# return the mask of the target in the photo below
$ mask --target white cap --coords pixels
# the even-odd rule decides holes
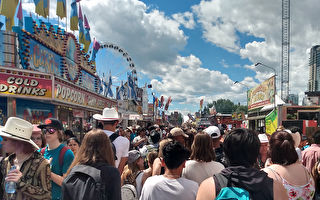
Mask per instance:
[[[262,143],[268,143],[269,142],[268,138],[266,134],[260,134],[258,136],[261,144]]]
[[[204,129],[205,134],[206,133],[213,139],[219,138],[221,135],[220,129],[216,126],[209,126],[208,128]]]

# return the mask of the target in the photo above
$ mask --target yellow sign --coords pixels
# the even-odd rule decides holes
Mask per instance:
[[[275,91],[275,76],[274,76],[263,82],[259,85],[254,88],[250,89],[248,92],[248,108],[249,110],[257,108],[270,104],[274,103]]]
[[[265,119],[266,133],[271,135],[273,133],[276,131],[278,124],[278,119],[277,110],[273,110],[272,112],[267,115]]]

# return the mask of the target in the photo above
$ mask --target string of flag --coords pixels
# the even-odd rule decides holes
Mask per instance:
[[[74,31],[79,30],[79,43],[83,44],[83,53],[88,53],[91,42],[90,30],[90,26],[86,15],[83,15],[80,3],[80,0],[72,0],[70,6],[71,10],[70,11],[70,30]],[[15,24],[15,12],[18,20],[18,26],[23,27],[23,17],[22,0],[1,0],[0,7],[0,15],[5,16],[5,20],[6,30],[12,30],[12,28]],[[50,0],[33,0],[35,7],[35,13],[39,16],[49,19]],[[67,9],[66,0],[56,0],[56,14],[59,20],[67,17]],[[19,10],[16,12],[17,8]],[[2,21],[0,24],[3,24]]]

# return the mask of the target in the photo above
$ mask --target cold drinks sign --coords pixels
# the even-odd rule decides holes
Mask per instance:
[[[13,74],[8,74],[0,73],[0,94],[11,95],[24,96],[35,97],[52,98],[52,80],[38,77],[35,77],[35,74],[28,73],[32,76],[29,76]]]

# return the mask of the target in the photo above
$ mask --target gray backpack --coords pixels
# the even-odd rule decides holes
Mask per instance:
[[[122,200],[138,200],[138,198],[137,191],[135,186],[131,184],[126,184],[121,187],[121,194]]]
[[[125,181],[125,183],[121,188],[121,194],[122,200],[137,200],[139,199],[136,187],[135,186],[135,182],[134,185],[130,183]],[[136,182],[136,179],[139,175],[140,174],[143,172],[141,170],[140,172],[136,174],[135,179]]]

